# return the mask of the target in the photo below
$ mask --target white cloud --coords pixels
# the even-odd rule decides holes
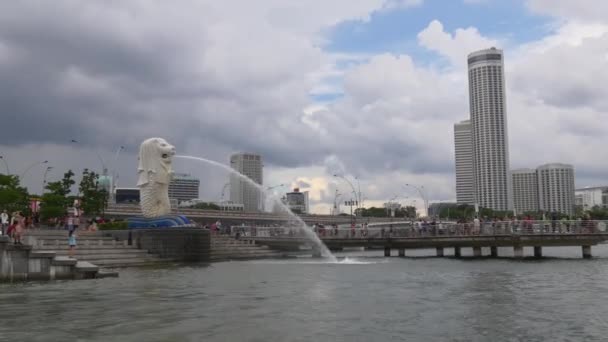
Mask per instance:
[[[473,51],[498,45],[498,41],[484,37],[479,33],[477,29],[473,27],[456,29],[453,34],[445,31],[441,22],[434,20],[422,31],[418,35],[419,44],[430,50],[434,51],[447,58],[453,65],[462,67],[466,65],[466,58],[467,54]]]
[[[407,8],[412,7],[419,6],[423,4],[423,0],[386,0],[383,6],[385,10],[389,10],[401,8]]]
[[[369,203],[380,204],[395,195],[416,197],[399,186],[406,183],[425,185],[431,199],[454,199],[452,123],[468,117],[468,87],[465,69],[467,53],[503,43],[470,27],[447,32],[440,21],[433,21],[417,35],[419,45],[446,58],[447,68],[414,61],[410,55],[379,54],[374,56],[331,53],[323,51],[324,31],[347,20],[368,20],[370,14],[396,6],[416,6],[418,1],[390,2],[378,0],[286,3],[281,0],[250,2],[232,0],[192,2],[177,7],[163,2],[112,2],[102,6],[98,3],[59,2],[31,11],[38,2],[6,3],[0,12],[0,85],[0,103],[11,104],[20,93],[27,102],[14,110],[3,108],[3,121],[15,131],[0,136],[0,149],[17,171],[41,157],[52,160],[56,170],[97,165],[94,145],[109,159],[116,144],[130,147],[120,158],[121,186],[133,184],[136,147],[143,136],[162,135],[178,145],[180,153],[199,155],[226,162],[229,153],[244,149],[264,154],[266,184],[308,182],[315,207],[326,213],[336,190],[349,194],[348,187],[331,176],[336,173],[360,177],[363,194]],[[582,12],[558,24],[552,35],[521,46],[506,46],[508,116],[512,166],[530,166],[555,161],[575,163],[580,185],[594,185],[606,174],[605,124],[608,94],[603,89],[608,44],[606,23],[581,24]],[[201,197],[217,200],[227,176],[198,163],[177,161],[176,170],[190,172],[202,179]],[[312,105],[308,95],[342,91],[345,95],[333,103]],[[41,188],[41,169],[33,168],[25,182],[34,190]],[[83,146],[64,146],[74,134]],[[61,13],[77,13],[70,22]],[[531,5],[541,9],[541,1],[531,1]]]
[[[579,0],[575,1],[569,0],[527,0],[527,4],[530,9],[537,13],[561,18],[569,20],[573,19],[585,21],[608,22],[608,2],[600,0]]]

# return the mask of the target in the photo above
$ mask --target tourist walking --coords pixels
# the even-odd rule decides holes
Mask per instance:
[[[75,252],[76,246],[76,234],[74,230],[70,230],[68,234],[69,256],[71,258],[72,258]]]
[[[1,235],[4,235],[7,228],[8,228],[9,222],[9,215],[8,215],[6,210],[2,210],[4,211],[0,214]]]
[[[13,240],[14,244],[21,245],[21,238],[25,228],[25,217],[19,212],[15,212],[13,215],[14,223],[13,236]]]

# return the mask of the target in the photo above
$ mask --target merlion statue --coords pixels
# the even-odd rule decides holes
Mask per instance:
[[[145,218],[153,218],[171,214],[171,208],[168,193],[168,189],[172,174],[172,158],[175,154],[175,147],[169,144],[165,139],[159,138],[150,138],[141,143],[139,154],[138,179],[137,185],[140,189],[140,201],[142,213]]]

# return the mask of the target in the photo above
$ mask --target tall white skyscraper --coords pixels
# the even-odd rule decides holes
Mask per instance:
[[[560,212],[569,215],[574,215],[575,192],[574,179],[574,166],[567,164],[554,163],[542,165],[537,168],[539,191],[539,209],[546,212]]]
[[[516,213],[520,215],[526,212],[535,212],[539,210],[538,192],[539,190],[537,172],[535,169],[519,169],[511,171],[512,179],[514,208]]]
[[[470,117],[472,137],[475,192],[475,200],[481,207],[505,211],[512,209],[512,197],[511,180],[509,174],[509,160],[507,126],[505,89],[503,55],[502,51],[495,48],[491,48],[469,54],[468,59],[469,92],[470,100]]]
[[[473,151],[470,120],[467,120],[454,124],[455,165],[456,177],[456,190],[457,202],[460,204],[474,204],[474,189],[473,156]]]
[[[253,186],[249,184],[235,175],[230,175],[230,200],[234,203],[242,203],[245,211],[263,211],[262,193]],[[260,155],[249,153],[238,153],[231,156],[230,163],[232,168],[244,175],[250,178],[255,182],[261,185],[263,184],[263,167],[262,158]]]

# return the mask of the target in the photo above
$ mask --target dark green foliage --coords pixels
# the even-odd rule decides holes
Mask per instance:
[[[214,210],[220,210],[220,207],[217,205],[213,203],[208,203],[204,202],[206,203],[198,203],[192,206],[191,208],[197,209]]]
[[[20,211],[25,214],[29,214],[29,196],[26,188],[20,186],[19,180],[18,176],[0,174],[0,210],[6,210],[10,213],[17,211]]]
[[[103,214],[107,206],[108,194],[104,189],[99,189],[98,182],[99,175],[95,172],[84,169],[79,187],[79,191],[81,195],[81,200],[80,205],[82,210],[88,215],[96,215]]]
[[[44,193],[42,196],[40,215],[43,221],[64,216],[68,206],[73,203],[73,199],[69,195],[71,191],[71,186],[76,183],[73,179],[74,173],[70,170],[68,170],[61,181],[51,182],[47,183],[45,188],[48,192]]]

